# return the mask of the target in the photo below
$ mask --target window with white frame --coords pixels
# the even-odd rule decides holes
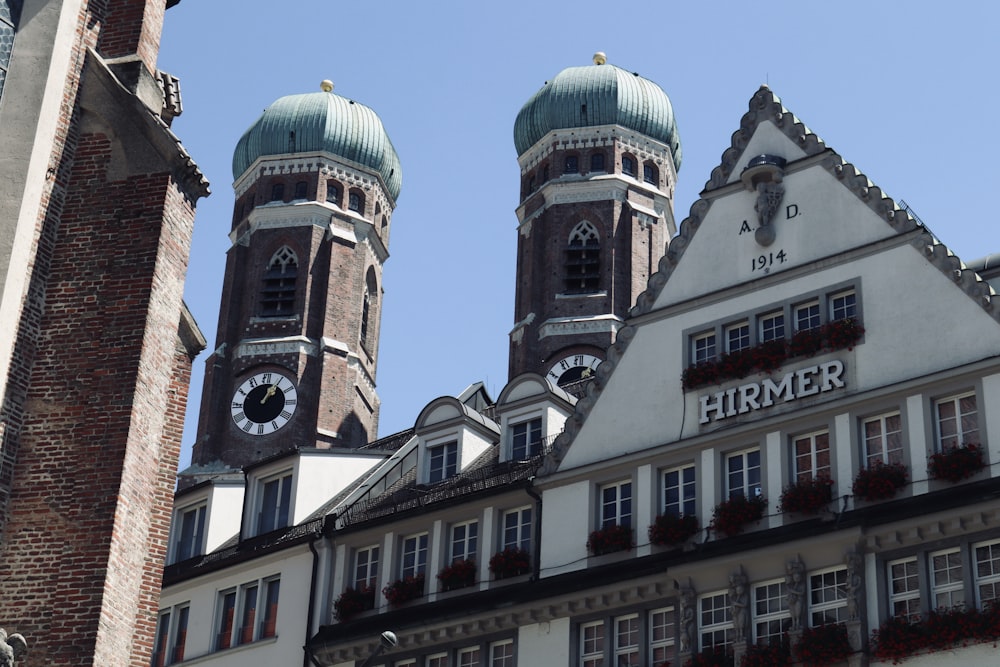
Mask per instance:
[[[380,548],[377,544],[368,547],[357,549],[355,553],[355,565],[353,581],[353,587],[358,591],[375,590],[377,582]]]
[[[490,654],[488,667],[515,667],[514,656],[514,642],[510,639],[492,642],[489,648]]]
[[[540,417],[514,424],[510,427],[512,444],[511,459],[516,460],[526,460],[541,452],[542,446],[542,419]]]
[[[580,625],[580,667],[604,667],[605,663],[605,625],[603,621],[596,621]]]
[[[729,649],[734,641],[734,627],[728,591],[702,597],[699,601],[699,650],[713,649]]]
[[[919,620],[921,611],[920,590],[918,574],[918,565],[916,556],[889,561],[887,565],[888,574],[887,579],[889,587],[888,591],[889,607],[892,616],[904,618],[908,621],[913,622]]]
[[[899,412],[892,412],[864,419],[862,423],[862,434],[866,465],[869,467],[876,463],[901,463],[903,459],[903,449],[901,416]]]
[[[207,504],[202,504],[197,506],[185,508],[178,510],[174,523],[175,530],[174,549],[172,562],[179,562],[204,553],[205,526],[207,510]]]
[[[821,323],[820,306],[818,301],[813,301],[795,306],[795,331],[802,331],[820,328]]]
[[[409,659],[405,659],[397,661],[393,663],[394,667],[416,667],[417,662],[415,658],[411,658]]]
[[[184,657],[190,608],[188,603],[159,611],[154,649],[151,662],[152,667],[162,667],[183,661]]]
[[[451,529],[450,550],[450,563],[454,563],[462,560],[475,561],[477,557],[478,521],[473,520],[452,525]]]
[[[977,399],[974,391],[937,400],[935,406],[935,411],[938,451],[943,451],[947,449],[972,444],[980,444],[978,424]]]
[[[659,609],[651,610],[648,615],[649,631],[650,661],[651,665],[661,665],[670,663],[674,660],[675,632],[675,611],[673,606]]]
[[[480,663],[480,648],[478,647],[470,647],[459,649],[457,655],[457,667],[479,667]]]
[[[849,290],[831,295],[829,300],[830,308],[830,319],[833,321],[844,319],[857,317],[856,294],[854,290]]]
[[[517,548],[530,553],[532,522],[532,507],[522,507],[504,512],[502,518],[502,549]]]
[[[731,325],[726,327],[726,352],[731,353],[747,349],[750,347],[750,326],[746,321],[740,323]]]
[[[257,528],[257,534],[261,534],[285,527],[289,524],[292,483],[292,475],[289,471],[260,481],[258,485],[259,492],[258,497]]]
[[[639,641],[639,614],[631,614],[614,618],[615,633],[614,638],[614,653],[613,664],[620,667],[638,667],[640,658]]]
[[[451,442],[427,448],[429,461],[428,472],[428,483],[435,483],[451,477],[457,473],[458,453],[458,442]]]
[[[400,577],[404,579],[408,577],[414,578],[425,575],[427,554],[428,536],[427,532],[415,535],[404,537],[402,543],[400,569]]]
[[[809,596],[809,618],[811,627],[816,627],[827,624],[846,622],[847,618],[847,567],[840,567],[810,574],[809,580],[810,586]]]
[[[787,602],[786,585],[784,579],[755,585],[753,589],[753,639],[756,644],[767,645],[780,642],[785,634],[791,627],[791,617]]]
[[[986,604],[1000,599],[1000,540],[984,542],[973,545],[973,554],[975,570],[975,585],[976,601],[978,608],[983,609]]]
[[[755,448],[728,454],[726,458],[726,497],[731,499],[740,496],[747,498],[754,498],[761,495],[762,491],[761,484],[761,465],[760,450]]]
[[[793,463],[794,481],[806,481],[820,477],[830,477],[831,465],[829,433],[826,429],[793,437],[792,445],[793,451]]]
[[[706,332],[692,337],[692,362],[697,363],[708,362],[714,360],[716,356],[716,336],[714,332]]]
[[[678,516],[696,514],[696,477],[694,464],[668,469],[663,472],[663,514]]]
[[[762,315],[759,319],[759,334],[761,342],[766,342],[774,340],[783,340],[785,337],[784,313],[779,311]]]
[[[600,510],[600,529],[616,526],[631,527],[632,517],[632,481],[624,481],[605,485],[600,488],[601,505]]]
[[[427,656],[426,663],[426,667],[450,667],[449,655],[446,653],[439,653]]]
[[[280,587],[280,578],[274,577],[266,579],[253,581],[236,588],[222,591],[218,594],[217,629],[215,647],[219,650],[275,636]]]
[[[930,571],[930,582],[934,609],[958,607],[965,604],[965,590],[963,572],[962,554],[960,548],[953,548],[930,553],[929,557]]]

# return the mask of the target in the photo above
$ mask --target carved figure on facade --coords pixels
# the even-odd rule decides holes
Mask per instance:
[[[734,625],[734,639],[738,642],[746,641],[748,614],[748,582],[747,577],[742,570],[730,575],[730,587],[729,591]]]
[[[681,653],[690,653],[694,644],[695,621],[696,613],[695,606],[696,602],[694,589],[689,588],[684,588],[680,594],[680,614],[681,618],[680,635],[680,647]]]
[[[791,631],[798,631],[802,630],[802,625],[805,607],[805,565],[798,556],[795,560],[788,561],[786,565],[786,593],[788,606],[791,618]]]
[[[755,234],[755,239],[761,246],[770,246],[775,239],[776,233],[771,223],[778,210],[784,195],[784,187],[780,180],[769,182],[761,182],[756,184],[757,197],[755,207],[759,224]]]
[[[863,556],[856,551],[851,550],[845,555],[845,561],[847,565],[847,603],[848,619],[852,621],[860,620],[860,610],[863,582],[864,569]]]
[[[2,628],[0,628],[0,667],[14,667],[15,661],[18,660],[27,653],[27,643],[22,635],[15,633],[10,635]]]

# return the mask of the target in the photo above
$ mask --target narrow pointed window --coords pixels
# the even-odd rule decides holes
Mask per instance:
[[[598,291],[600,282],[600,238],[596,227],[588,221],[582,221],[571,231],[566,254],[565,277],[565,288],[568,293],[586,293]]]
[[[294,252],[286,246],[282,246],[273,256],[264,275],[261,297],[260,316],[265,317],[286,317],[294,314],[295,304],[297,269],[297,258]]]
[[[376,313],[378,290],[374,269],[369,268],[366,278],[366,285],[363,297],[359,340],[363,348],[370,352],[373,352],[377,327]]]

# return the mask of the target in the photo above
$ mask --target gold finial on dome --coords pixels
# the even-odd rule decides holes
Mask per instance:
[[[595,65],[602,65],[606,63],[606,54],[603,52],[596,52],[593,57],[593,61]]]
[[[321,82],[320,87],[322,91],[328,93],[333,91],[334,85],[332,81],[328,79],[326,79]]]

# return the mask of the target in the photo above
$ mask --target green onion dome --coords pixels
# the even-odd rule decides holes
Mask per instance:
[[[589,127],[616,124],[645,135],[665,144],[670,148],[675,168],[679,171],[681,160],[681,147],[672,106],[668,97],[658,85],[636,74],[605,63],[604,55],[599,53],[594,56],[595,65],[565,68],[532,96],[519,112],[514,125],[514,141],[519,157],[552,130]]]
[[[334,94],[332,82],[324,81],[321,92],[285,96],[272,103],[244,134],[237,144],[233,158],[233,175],[236,180],[260,157],[307,153],[325,152],[358,164],[380,174],[393,200],[397,199],[401,188],[401,168],[398,156],[377,114],[367,106]]]

